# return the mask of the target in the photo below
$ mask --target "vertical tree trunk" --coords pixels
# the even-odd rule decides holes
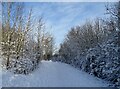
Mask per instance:
[[[8,54],[7,61],[6,68],[8,71],[9,67],[9,56]]]
[[[10,46],[8,49],[8,53],[7,60],[6,69],[9,69],[9,65],[10,53]],[[9,44],[10,44],[10,43],[9,42]]]

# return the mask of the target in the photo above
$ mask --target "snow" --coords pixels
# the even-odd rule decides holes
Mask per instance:
[[[49,61],[43,61],[39,64],[39,68],[33,71],[31,74],[27,75],[18,74],[14,74],[11,72],[3,70],[3,72],[1,73],[0,74],[2,74],[2,82],[2,86],[7,87],[106,87],[109,85],[106,82],[93,76],[86,73],[82,71],[80,71],[69,65],[64,63],[55,62]]]
[[[2,86],[1,85],[2,85],[2,67],[1,67],[1,64],[2,64],[1,58],[0,58],[0,89],[2,89]],[[1,56],[0,56],[1,57]]]

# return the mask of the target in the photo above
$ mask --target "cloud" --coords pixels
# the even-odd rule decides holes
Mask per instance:
[[[84,23],[86,19],[93,19],[97,17],[104,17],[104,13],[105,9],[104,10],[105,6],[104,8],[105,3],[93,2],[95,3],[90,2],[92,3],[78,2],[80,3],[76,2],[60,2],[58,3],[54,2],[50,2],[44,3],[46,2],[43,2],[39,3],[31,3],[26,6],[30,6],[32,5],[34,9],[35,12],[34,13],[35,16],[38,17],[42,14],[44,15],[44,19],[46,23],[47,29],[49,31],[55,36],[55,41],[57,44],[58,45],[63,41],[65,36],[67,33],[71,28],[72,27],[77,25],[82,24]]]

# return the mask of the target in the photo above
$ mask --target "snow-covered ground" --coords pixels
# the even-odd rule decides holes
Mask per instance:
[[[8,72],[3,71],[2,74],[2,86],[13,87],[22,87],[20,86],[25,87],[106,87],[109,85],[104,81],[88,74],[84,72],[78,70],[66,64],[62,63],[47,61],[42,61],[40,65],[39,64],[39,68],[32,72],[31,74],[27,75],[14,74],[10,72],[6,71]]]
[[[2,69],[1,64],[2,66],[2,59],[0,55],[0,89],[2,89]],[[0,52],[1,52],[1,51],[0,50]]]

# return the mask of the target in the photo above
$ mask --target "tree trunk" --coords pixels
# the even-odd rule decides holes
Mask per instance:
[[[8,54],[7,61],[6,68],[8,71],[9,67],[9,56]]]

